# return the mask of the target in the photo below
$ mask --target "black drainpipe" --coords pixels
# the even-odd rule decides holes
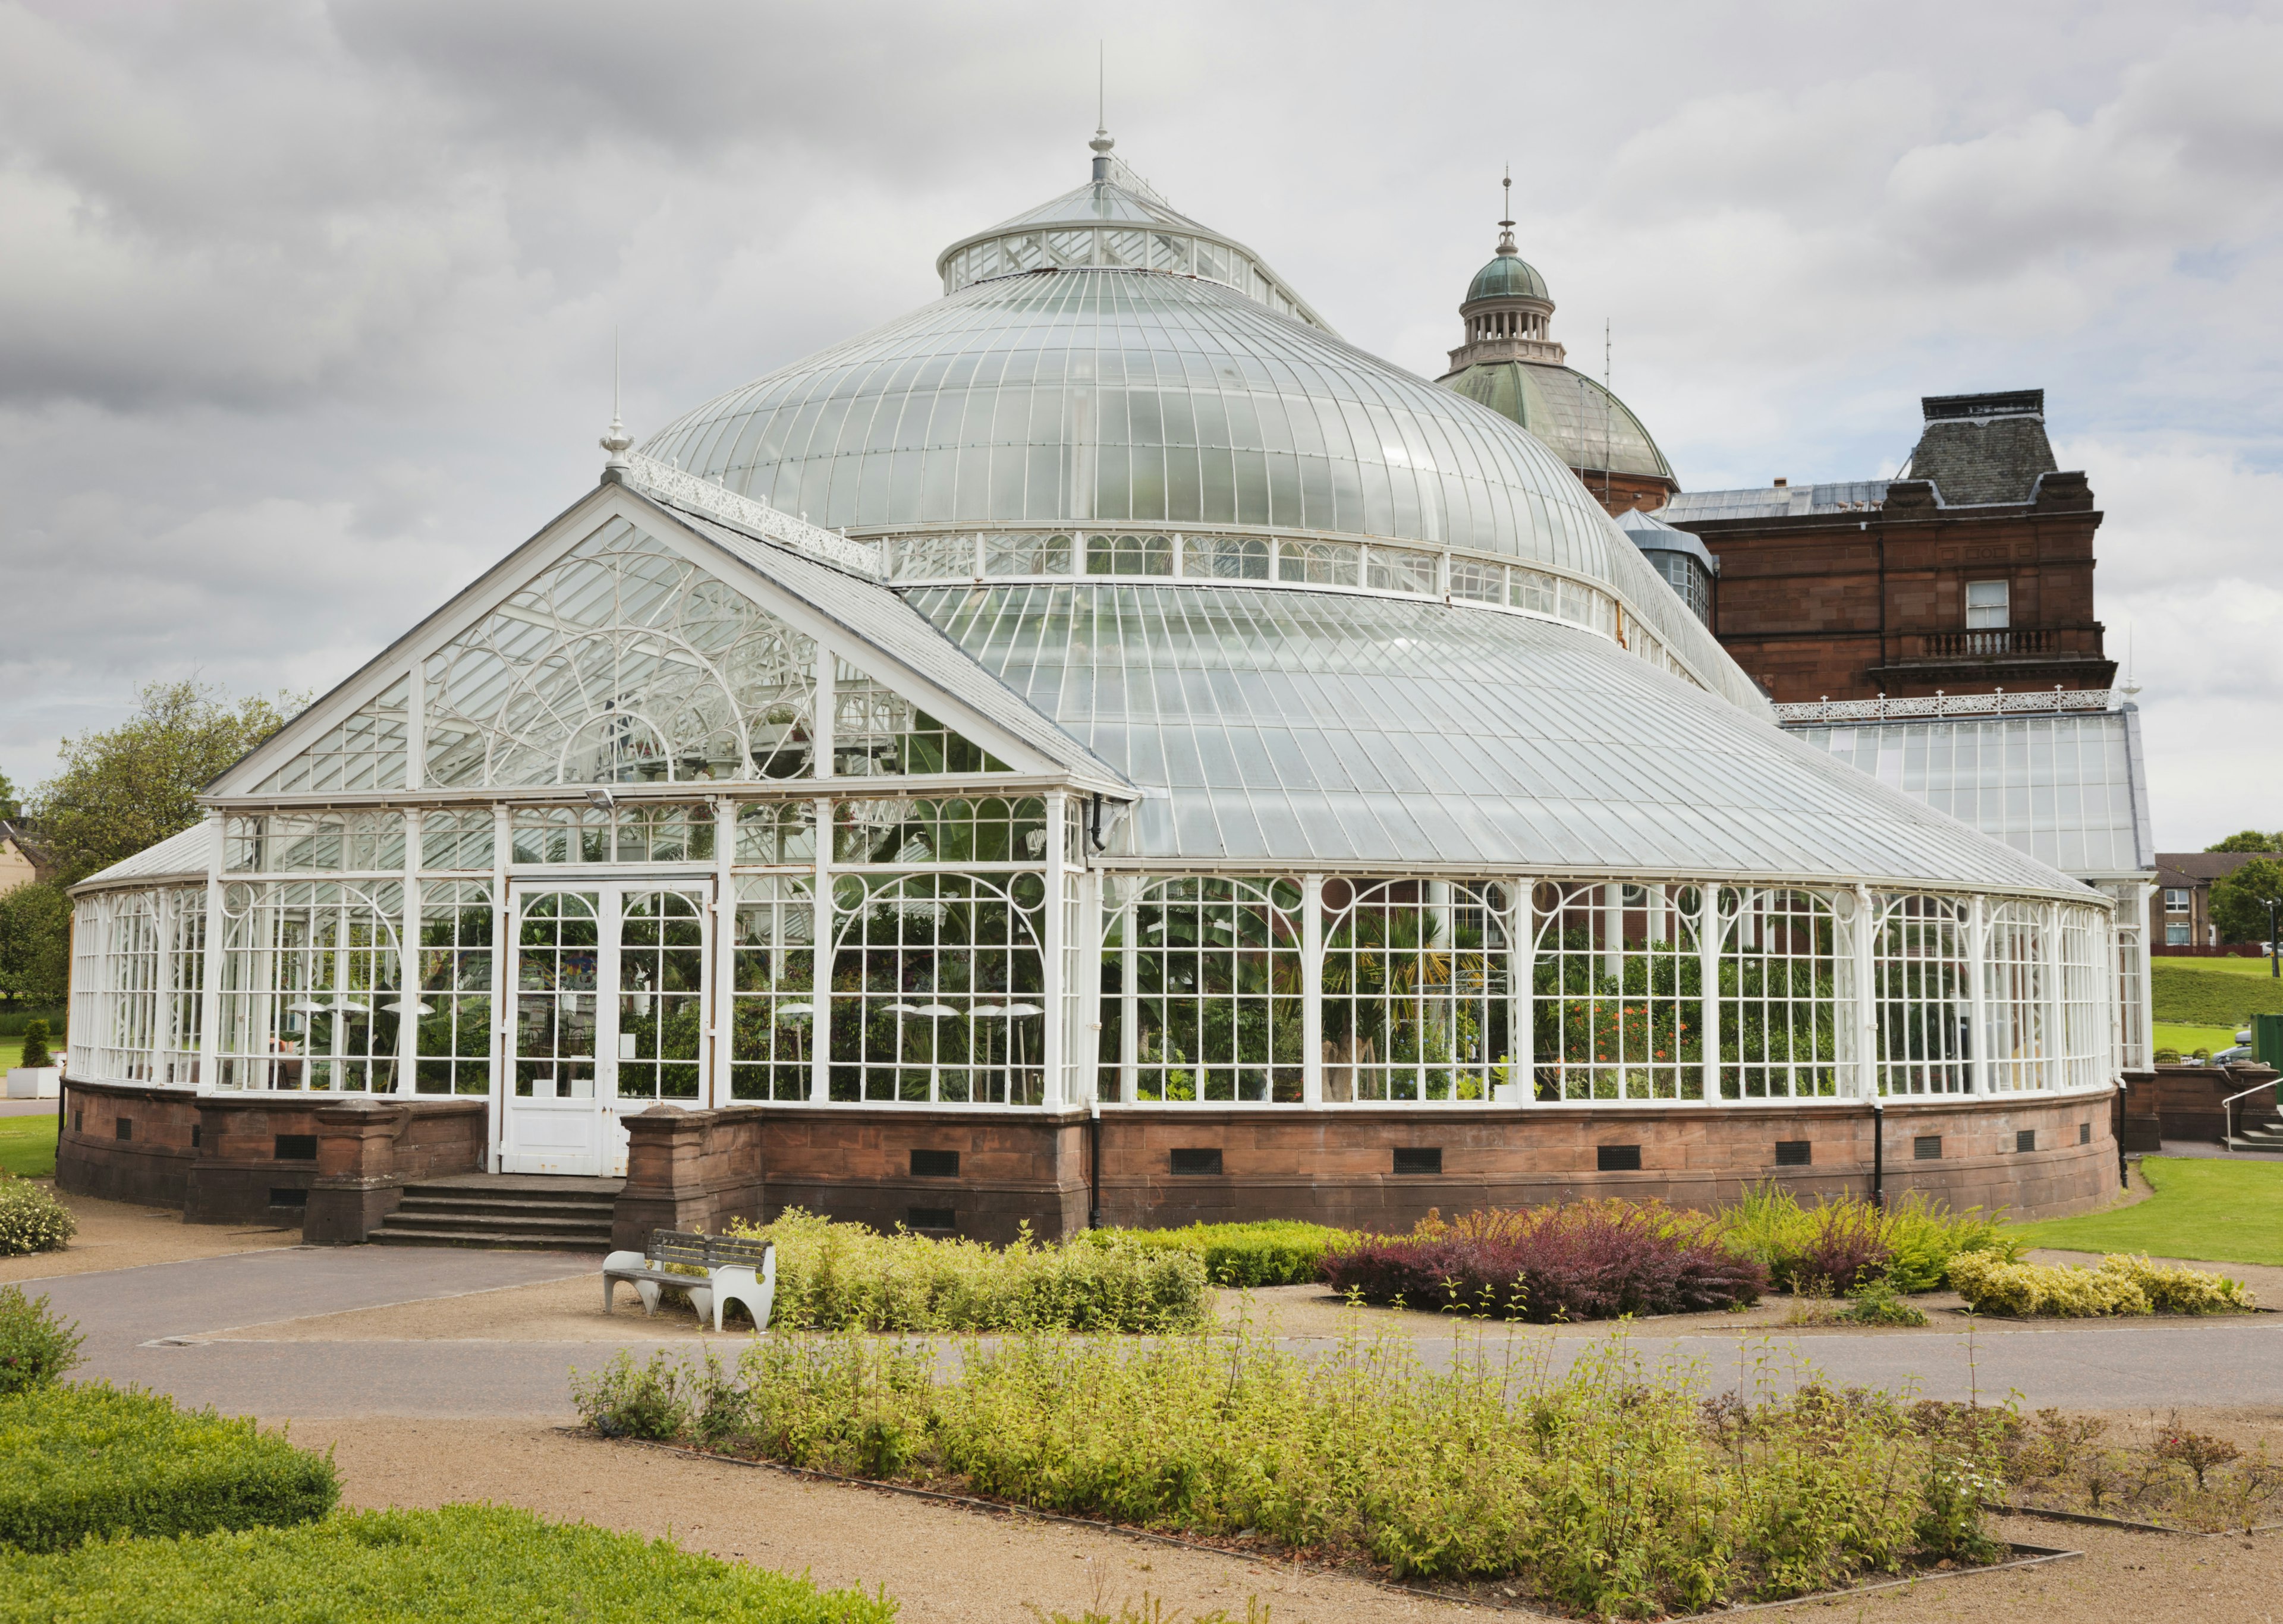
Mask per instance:
[[[1873,1162],[1872,1201],[1874,1206],[1883,1208],[1883,1102],[1874,1100],[1872,1103],[1874,1134]]]
[[[1087,1227],[1096,1229],[1102,1228],[1100,1163],[1101,1158],[1102,1123],[1097,1106],[1088,1120],[1090,1204]]]
[[[1088,833],[1091,848],[1096,853],[1105,849],[1101,832],[1103,797],[1101,792],[1094,792],[1091,796]]]
[[[2121,1188],[2130,1189],[2129,1169],[2123,1140],[2123,1134],[2129,1094],[2129,1084],[2121,1076],[2117,1080],[2115,1108],[2112,1114],[2112,1131],[2116,1145],[2117,1163]]]

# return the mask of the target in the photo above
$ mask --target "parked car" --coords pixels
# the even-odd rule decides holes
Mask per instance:
[[[2238,1063],[2248,1063],[2256,1059],[2254,1051],[2246,1045],[2240,1044],[2235,1046],[2217,1052],[2211,1058],[2211,1063],[2216,1066],[2225,1066]]]

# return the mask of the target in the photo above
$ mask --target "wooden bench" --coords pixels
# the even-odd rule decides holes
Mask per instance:
[[[731,1301],[744,1303],[757,1332],[767,1329],[773,1302],[775,1270],[774,1244],[746,1239],[661,1230],[653,1232],[645,1252],[613,1251],[605,1259],[603,1271],[605,1313],[612,1311],[616,1286],[623,1281],[634,1285],[647,1315],[655,1313],[661,1292],[671,1288],[687,1294],[702,1323],[710,1314],[715,1332],[722,1329],[723,1307]],[[668,1264],[687,1271],[669,1271]]]

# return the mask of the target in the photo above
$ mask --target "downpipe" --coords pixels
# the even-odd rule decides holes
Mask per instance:
[[[1101,1171],[1102,1122],[1097,1100],[1088,1118],[1089,1162],[1089,1206],[1088,1226],[1091,1230],[1103,1228],[1101,1208]]]
[[[1873,1167],[1871,1200],[1874,1206],[1883,1209],[1883,1163],[1884,1135],[1883,1102],[1875,1099],[1872,1102],[1874,1138],[1873,1152]]]

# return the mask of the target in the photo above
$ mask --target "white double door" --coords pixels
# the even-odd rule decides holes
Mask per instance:
[[[628,1143],[619,1115],[664,1100],[694,1108],[708,1103],[710,884],[679,880],[517,883],[509,891],[513,917],[505,984],[513,990],[501,1103],[500,1166],[503,1172],[623,1177]]]

